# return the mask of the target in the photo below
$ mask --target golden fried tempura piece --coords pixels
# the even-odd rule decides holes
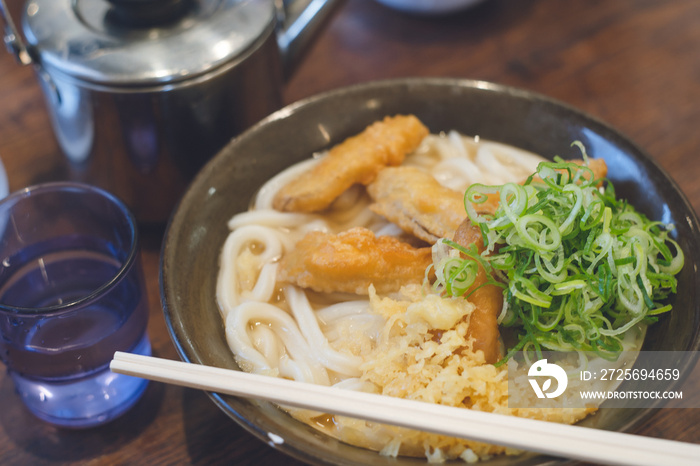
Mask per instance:
[[[442,238],[451,238],[461,223],[466,213],[462,193],[443,186],[430,174],[414,167],[390,167],[379,172],[375,181],[368,186],[368,192],[375,202],[369,206],[371,210],[396,224],[405,231],[431,244]]]
[[[487,280],[486,271],[480,267],[474,282],[466,294],[472,293],[468,299],[475,307],[470,318],[467,336],[474,338],[473,351],[482,350],[487,363],[496,363],[500,357],[499,333],[497,319],[502,309],[503,303],[503,289],[495,285],[488,285],[482,286]],[[481,231],[467,217],[456,231],[454,238],[455,242],[465,247],[475,244],[479,253],[485,250]]]
[[[608,169],[607,165],[604,159],[588,159],[588,166],[593,172],[595,176],[595,179],[601,179],[607,177]],[[572,162],[580,165],[584,165],[584,160],[573,160]]]
[[[357,227],[336,235],[315,231],[309,233],[297,243],[294,249],[281,258],[277,276],[278,280],[291,283],[320,292],[343,292],[367,295],[369,284],[373,284],[378,293],[397,291],[404,285],[414,283],[422,283],[426,269],[432,263],[431,248],[415,248],[393,237],[385,236],[376,237],[369,229]]]
[[[388,117],[369,126],[361,133],[346,140],[330,149],[329,153],[311,170],[305,173],[285,186],[278,192],[273,201],[273,208],[282,211],[307,212],[319,211],[328,207],[339,195],[356,183],[367,185],[373,181],[380,170],[386,166],[400,165],[407,154],[415,150],[428,133],[428,129],[413,115],[398,115],[393,117]]]

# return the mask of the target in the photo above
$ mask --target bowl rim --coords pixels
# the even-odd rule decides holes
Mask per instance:
[[[544,103],[575,115],[600,130],[613,135],[622,141],[656,171],[683,202],[682,210],[687,213],[687,221],[692,226],[696,238],[700,240],[698,215],[681,189],[661,165],[618,129],[580,109],[562,101],[534,91],[484,80],[448,77],[405,77],[367,81],[324,91],[295,101],[272,113],[234,138],[203,166],[194,178],[173,210],[164,232],[159,265],[160,299],[169,335],[181,359],[188,362],[202,363],[201,359],[184,334],[180,335],[168,304],[170,293],[164,272],[172,236],[180,224],[185,221],[183,206],[187,206],[197,187],[203,184],[227,157],[229,149],[256,135],[261,129],[274,122],[285,119],[305,108],[327,100],[372,89],[376,90],[398,86],[456,86],[462,88],[472,88]],[[247,431],[285,454],[302,461],[318,464],[327,464],[315,457],[286,443],[278,445],[270,443],[267,434],[237,412],[222,396],[215,393],[207,393],[214,403]],[[639,408],[642,413],[625,423],[617,431],[628,432],[636,430],[656,413],[655,407]],[[700,328],[695,328],[691,337],[692,345],[687,351],[700,352]],[[562,464],[561,459],[554,459],[545,455],[533,454],[545,460],[541,464]],[[683,376],[674,386],[679,386],[686,380]],[[698,360],[697,356],[692,359],[693,365]]]

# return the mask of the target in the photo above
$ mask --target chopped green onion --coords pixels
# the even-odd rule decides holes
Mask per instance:
[[[676,291],[676,276],[684,265],[684,255],[678,243],[669,236],[674,226],[651,221],[624,200],[617,200],[613,183],[606,180],[597,180],[589,166],[558,160],[540,163],[536,172],[522,185],[511,183],[500,186],[471,185],[465,194],[465,208],[472,223],[479,226],[487,250],[478,255],[475,247],[465,248],[449,240],[441,240],[434,248],[435,288],[451,296],[464,296],[473,283],[479,268],[484,268],[492,278],[490,283],[504,287],[504,306],[498,321],[500,325],[516,328],[518,341],[508,350],[502,363],[519,350],[539,353],[545,349],[564,351],[593,351],[604,357],[621,350],[624,333],[638,324],[656,321],[658,315],[672,310],[667,298]],[[494,215],[477,213],[474,206],[486,201],[489,194],[500,195],[500,204]],[[582,143],[574,142],[582,152],[585,164],[588,158]]]

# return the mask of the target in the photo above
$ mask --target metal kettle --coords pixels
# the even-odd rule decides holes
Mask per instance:
[[[16,29],[4,1],[0,0],[6,25],[5,42],[21,63],[33,65],[44,94],[56,138],[70,164],[73,178],[100,186],[122,197],[143,224],[166,222],[175,204],[197,171],[233,137],[282,105],[281,90],[284,78],[306,41],[331,10],[335,0],[31,0],[26,3],[22,17],[23,40]]]

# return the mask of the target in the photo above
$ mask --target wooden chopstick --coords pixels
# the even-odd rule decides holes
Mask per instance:
[[[660,464],[689,465],[697,466],[700,462],[700,445],[542,421],[452,407],[299,382],[249,373],[121,352],[116,352],[109,368],[114,372],[217,393],[265,400],[284,405],[336,414],[456,437],[465,438],[556,456],[611,465],[655,466]]]

